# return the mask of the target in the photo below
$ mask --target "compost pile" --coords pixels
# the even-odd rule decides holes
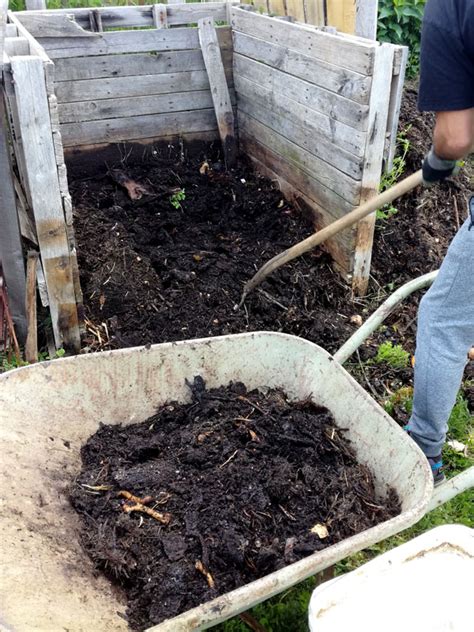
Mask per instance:
[[[345,301],[346,288],[335,277],[329,256],[318,250],[281,269],[251,295],[243,308],[235,310],[245,283],[266,260],[313,233],[313,227],[301,210],[291,207],[271,181],[257,175],[249,161],[243,156],[235,169],[227,172],[219,158],[220,145],[194,144],[181,153],[178,147],[159,146],[143,158],[143,148],[116,169],[108,169],[103,160],[98,160],[97,172],[92,178],[71,167],[79,263],[88,323],[85,345],[94,350],[99,349],[97,331],[109,348],[121,347],[259,330],[285,331],[318,342],[328,350],[335,350],[335,338],[348,337],[353,329],[347,316],[334,314],[334,305]],[[125,188],[117,182],[117,170],[125,178],[147,189],[140,199],[131,199]]]
[[[329,412],[308,401],[290,404],[281,390],[249,391],[240,382],[208,391],[200,376],[190,386],[193,400],[188,404],[169,403],[144,423],[124,427],[103,425],[82,449],[82,470],[71,493],[72,503],[83,519],[82,544],[97,565],[125,589],[128,597],[128,618],[132,629],[143,629],[269,573],[397,515],[401,508],[395,492],[389,489],[384,500],[375,495],[372,475],[365,466],[358,464],[343,430],[336,427]]]

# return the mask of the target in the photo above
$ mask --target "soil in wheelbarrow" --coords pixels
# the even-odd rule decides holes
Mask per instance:
[[[281,390],[249,391],[240,383],[207,391],[202,378],[196,377],[190,387],[193,400],[187,404],[169,403],[144,423],[125,427],[102,425],[82,449],[82,470],[71,493],[71,501],[83,520],[82,544],[97,566],[125,589],[128,599],[128,618],[131,628],[139,630],[167,619],[393,517],[401,511],[396,492],[388,489],[384,499],[375,494],[373,477],[368,468],[358,463],[343,429],[336,427],[329,411],[309,402],[289,403]]]

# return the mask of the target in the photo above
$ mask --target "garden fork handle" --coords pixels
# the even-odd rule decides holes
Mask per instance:
[[[419,170],[383,192],[373,197],[355,209],[311,236],[280,253],[264,264],[250,280],[246,283],[239,306],[241,306],[249,292],[259,285],[267,276],[280,267],[337,234],[383,206],[390,203],[422,183],[422,171]]]

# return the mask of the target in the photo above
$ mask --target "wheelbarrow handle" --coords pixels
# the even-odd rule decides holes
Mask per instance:
[[[373,197],[349,213],[302,241],[280,253],[264,264],[250,280],[245,285],[240,304],[241,306],[248,293],[261,283],[266,277],[278,268],[301,255],[359,221],[366,216],[415,188],[422,183],[422,171],[419,170],[383,192]]]

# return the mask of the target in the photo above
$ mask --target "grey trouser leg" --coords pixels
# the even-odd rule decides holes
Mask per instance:
[[[446,437],[447,423],[461,383],[469,349],[474,343],[474,225],[469,231],[470,219],[468,219],[460,229],[451,244],[435,281],[420,303],[418,317],[417,340],[415,358],[414,391],[413,411],[408,428],[413,438],[428,457],[439,456]]]

